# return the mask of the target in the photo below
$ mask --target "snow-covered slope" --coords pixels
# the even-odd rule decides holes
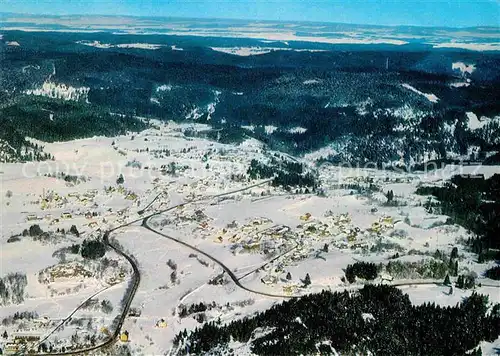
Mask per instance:
[[[405,83],[406,84],[402,84],[403,87],[408,89],[416,93],[425,97],[431,102],[433,103],[437,103],[439,99],[436,95],[432,94],[424,93],[415,88],[410,85]]]
[[[88,94],[91,88],[85,87],[75,87],[67,85],[63,83],[57,83],[50,81],[45,81],[41,88],[27,90],[24,92],[28,95],[43,96],[51,98],[60,99],[70,101],[83,101],[88,102]]]

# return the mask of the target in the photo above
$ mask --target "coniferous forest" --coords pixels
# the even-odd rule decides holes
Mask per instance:
[[[500,247],[500,237],[498,233],[500,230],[500,174],[496,174],[486,180],[483,176],[463,176],[459,175],[455,176],[447,183],[442,187],[421,187],[417,189],[417,194],[434,196],[439,202],[435,203],[429,202],[426,206],[427,210],[436,212],[450,216],[453,222],[464,227],[477,235],[477,239],[472,239],[469,242],[472,251],[478,254],[480,259],[498,259],[498,253],[490,254],[490,250],[497,251]]]
[[[470,159],[485,160],[499,149],[499,122],[494,118],[499,112],[500,59],[496,53],[435,49],[431,45],[411,44],[404,46],[370,46],[313,44],[324,52],[282,51],[276,50],[257,56],[236,56],[212,50],[212,46],[262,46],[257,39],[201,38],[183,36],[94,33],[68,33],[5,31],[1,42],[0,92],[0,140],[5,141],[16,150],[23,145],[17,143],[24,135],[45,140],[66,140],[94,135],[112,135],[143,129],[140,121],[131,119],[138,116],[158,119],[204,123],[213,127],[203,134],[226,143],[238,143],[250,137],[257,139],[274,149],[298,155],[330,145],[335,149],[326,159],[333,163],[363,164],[369,161],[380,165],[400,160],[403,151],[405,164],[422,164],[429,155],[438,160],[450,160],[450,154],[467,157],[472,146],[481,148]],[[55,99],[53,91],[35,99],[28,92],[41,89],[44,84],[86,89],[86,96],[66,101]],[[166,45],[154,51],[114,47],[119,44],[142,42]],[[483,127],[476,130],[468,126],[468,111],[487,118]],[[466,74],[452,68],[454,62],[475,63],[476,71]],[[440,98],[435,103],[406,88],[404,83]],[[96,41],[109,44],[110,48],[96,48],[83,44]],[[469,79],[470,85],[457,88],[450,84]],[[303,49],[304,43],[289,43],[292,48]],[[6,46],[9,41],[18,41],[23,46]],[[170,49],[172,44],[182,47],[183,51]],[[29,160],[29,155],[15,159]],[[17,128],[11,120],[19,120]]]
[[[251,179],[262,179],[273,178],[271,184],[274,186],[281,186],[289,191],[293,188],[301,187],[305,187],[308,192],[315,191],[319,184],[317,176],[312,172],[306,172],[305,164],[296,162],[283,160],[282,156],[280,161],[275,157],[271,157],[271,161],[267,164],[253,159],[247,171],[247,173]]]
[[[310,355],[318,352],[323,355],[337,353],[349,355],[370,353],[374,355],[463,355],[470,351],[476,351],[480,340],[493,341],[500,335],[500,304],[495,304],[488,313],[489,306],[487,297],[474,293],[457,305],[450,307],[443,307],[430,302],[420,305],[412,305],[408,296],[395,287],[383,285],[368,285],[356,292],[333,292],[326,291],[283,302],[253,316],[231,322],[225,325],[213,322],[209,322],[189,333],[185,331],[179,333],[174,340],[181,354],[206,354],[227,346],[231,340],[243,343],[251,342],[251,351],[259,355]]]
[[[89,104],[42,97],[34,97],[25,96],[18,98],[17,102],[0,107],[0,140],[8,142],[13,149],[13,155],[12,160],[29,161],[39,161],[53,158],[44,152],[42,147],[29,141],[26,137],[34,138],[45,142],[64,141],[81,138],[91,137],[96,135],[113,136],[124,134],[129,131],[140,131],[149,126],[145,123],[129,115],[113,115],[106,109]]]

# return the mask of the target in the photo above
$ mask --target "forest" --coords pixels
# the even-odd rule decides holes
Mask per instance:
[[[28,283],[26,275],[23,273],[10,273],[1,278],[0,279],[0,305],[19,304],[23,303],[24,299],[25,289]]]
[[[497,54],[439,50],[426,46],[338,46],[310,44],[326,52],[275,51],[257,56],[235,56],[211,50],[212,45],[255,45],[259,41],[247,39],[224,39],[147,35],[114,35],[107,33],[26,33],[6,30],[3,40],[23,42],[22,48],[5,47],[0,74],[0,85],[6,90],[0,94],[0,122],[7,142],[14,142],[13,147],[21,147],[24,134],[49,141],[85,137],[96,134],[112,135],[144,129],[144,123],[131,119],[136,116],[169,120],[207,123],[214,129],[205,133],[209,138],[226,143],[238,143],[249,137],[259,139],[271,148],[298,155],[332,144],[336,151],[328,161],[363,165],[367,161],[382,164],[399,160],[399,152],[404,151],[405,164],[422,164],[427,153],[436,153],[439,159],[449,159],[447,152],[466,154],[472,145],[480,147],[479,159],[486,160],[486,153],[498,151],[499,123],[494,121],[473,132],[466,125],[466,112],[472,110],[479,116],[493,117],[500,113],[500,58]],[[89,88],[88,103],[48,102],[41,99],[26,99],[24,92],[39,87],[49,79],[52,83]],[[98,49],[84,45],[80,41],[100,41],[107,43],[148,42],[182,46],[183,51],[176,51],[167,46],[154,51],[148,50],[116,48]],[[475,64],[478,69],[468,76],[472,85],[457,89],[449,86],[451,82],[464,79],[460,73],[452,70],[452,62],[467,61]],[[431,92],[440,98],[437,103],[431,103],[424,97],[402,87],[402,83],[407,83],[425,92]],[[19,130],[12,124],[17,117],[21,125]],[[446,131],[449,125],[456,127],[453,133]],[[267,130],[269,126],[277,127],[272,134]],[[303,44],[295,43],[289,46],[300,48]],[[109,113],[119,113],[126,116],[118,117]],[[40,126],[30,124],[39,119]],[[54,122],[48,119],[52,111]]]
[[[43,152],[43,147],[29,141],[26,137],[33,138],[47,142],[64,141],[101,135],[106,136],[114,136],[124,134],[130,131],[140,131],[148,127],[146,123],[131,116],[122,116],[110,114],[107,110],[93,105],[77,102],[73,102],[42,97],[25,96],[18,99],[17,102],[0,108],[0,140],[5,140],[15,149],[12,161],[39,161],[54,158],[50,155]]]
[[[452,222],[462,226],[477,235],[477,239],[472,239],[468,242],[473,252],[478,253],[480,262],[491,258],[498,259],[498,252],[494,252],[500,248],[500,238],[498,234],[500,230],[500,174],[495,174],[486,180],[482,175],[475,176],[461,175],[456,175],[442,187],[430,186],[424,186],[417,188],[416,194],[434,196],[438,202],[433,204],[430,199],[426,205],[427,210],[433,211],[437,208],[437,212],[451,217]]]
[[[306,168],[304,164],[287,160],[282,156],[280,157],[272,156],[269,163],[260,162],[254,159],[251,162],[247,170],[248,176],[252,179],[265,179],[272,178],[272,186],[280,186],[290,192],[293,188],[304,188],[305,193],[315,192],[319,185],[317,174],[311,171],[306,171]]]
[[[373,280],[377,277],[379,270],[376,264],[372,263],[362,262],[357,262],[347,266],[345,270],[345,277],[349,283],[353,283],[357,277],[368,280]]]
[[[106,252],[106,247],[101,241],[97,240],[87,240],[87,239],[83,241],[81,246],[80,251],[82,257],[88,259],[98,259],[104,256]]]
[[[103,108],[87,104],[42,97],[27,96],[19,99],[16,104],[4,107],[0,111],[3,125],[10,125],[16,128],[16,132],[48,142],[67,140],[89,137],[95,135],[115,136],[130,131],[137,131],[148,127],[145,123],[130,116],[113,115]],[[49,113],[53,114],[52,120],[49,117]]]
[[[203,354],[226,347],[230,340],[251,344],[251,351],[259,355],[267,355],[334,354],[334,351],[341,354],[406,355],[463,355],[472,350],[479,354],[477,347],[480,341],[494,341],[500,333],[500,304],[495,304],[490,313],[488,297],[474,293],[455,306],[444,307],[431,303],[412,305],[408,296],[395,287],[384,285],[367,285],[355,293],[324,291],[277,304],[265,311],[227,324],[211,321],[188,333],[185,329],[175,337],[175,344],[181,346],[178,354]]]

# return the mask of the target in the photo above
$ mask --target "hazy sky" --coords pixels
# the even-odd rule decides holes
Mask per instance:
[[[457,27],[485,25],[492,26],[500,26],[500,0],[330,0],[185,0],[0,0],[0,12],[15,12],[39,14],[92,14],[115,15],[229,18],[280,20],[294,20],[338,22],[365,24],[443,26]]]

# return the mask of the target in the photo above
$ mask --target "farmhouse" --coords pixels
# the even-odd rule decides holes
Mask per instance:
[[[29,214],[27,217],[27,221],[31,221],[38,220],[38,218],[36,214]]]
[[[159,320],[156,323],[156,327],[161,328],[165,328],[167,327],[167,323],[163,318]]]
[[[61,218],[66,219],[70,219],[72,218],[72,214],[68,212],[64,212],[61,214]]]
[[[128,342],[129,340],[129,332],[125,330],[125,331],[120,334],[120,341],[124,342]]]
[[[8,343],[5,345],[5,349],[4,349],[7,355],[12,355],[18,353],[18,352],[20,349],[20,345],[15,343]]]
[[[19,334],[14,335],[14,343],[17,344],[36,343],[40,341],[40,337],[39,335],[27,334],[22,333],[24,334],[19,333]]]

